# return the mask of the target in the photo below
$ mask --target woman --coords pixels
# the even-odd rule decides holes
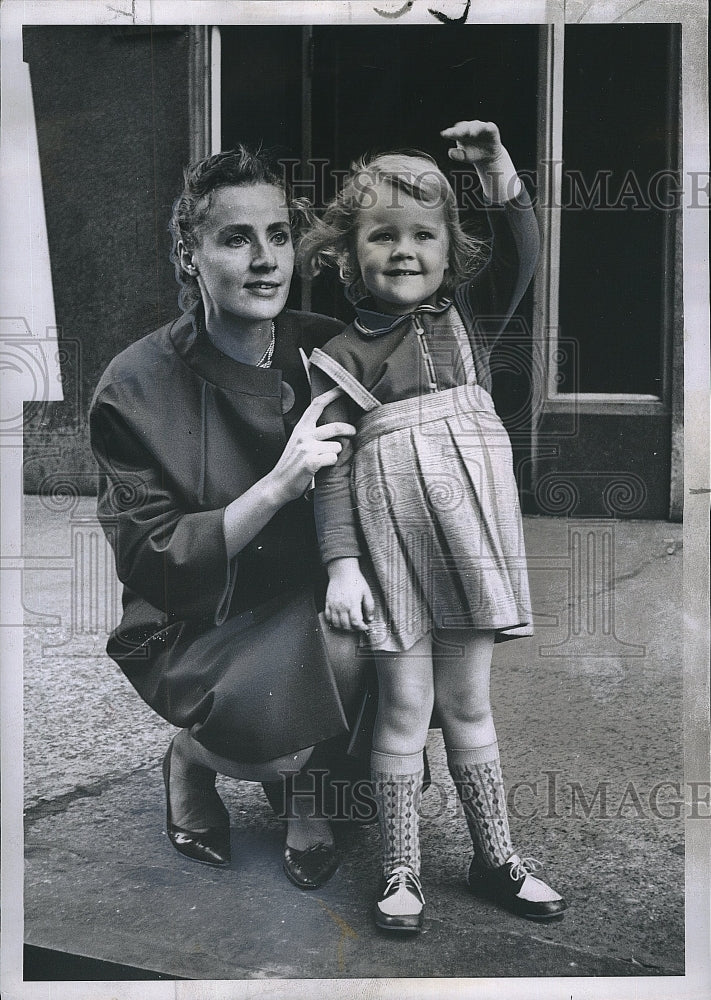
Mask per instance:
[[[345,733],[344,689],[338,690],[323,650],[311,594],[321,577],[308,491],[315,471],[335,462],[341,446],[334,438],[355,432],[349,424],[316,425],[324,407],[335,398],[331,392],[312,402],[303,358],[338,332],[342,324],[324,317],[285,309],[294,263],[293,238],[304,207],[289,199],[280,175],[263,155],[240,149],[207,158],[186,171],[184,191],[175,204],[171,224],[174,262],[185,312],[180,318],[129,346],[110,363],[95,392],[90,415],[92,447],[101,470],[98,514],[114,550],[118,575],[124,585],[122,620],[106,648],[150,707],[180,729],[162,762],[167,798],[167,831],[174,848],[193,860],[221,866],[230,862],[229,816],[214,786],[216,773],[270,783],[292,774],[284,865],[287,876],[301,888],[317,888],[333,875],[338,864],[328,820],[313,816],[313,795],[297,795],[299,778],[313,792],[313,746]]]

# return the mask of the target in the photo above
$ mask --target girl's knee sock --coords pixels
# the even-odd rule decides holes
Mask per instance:
[[[497,742],[487,746],[467,750],[447,749],[448,766],[461,801],[474,848],[476,860],[484,867],[495,868],[503,865],[514,852],[510,835],[503,780]]]
[[[408,865],[419,876],[420,870],[419,827],[418,811],[424,772],[422,752],[406,755],[392,755],[373,750],[371,754],[371,772],[380,825],[383,872],[386,876],[399,865]]]

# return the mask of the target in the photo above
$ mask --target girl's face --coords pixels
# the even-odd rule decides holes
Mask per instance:
[[[382,312],[393,315],[404,315],[435,295],[442,283],[448,264],[449,238],[443,206],[439,204],[424,204],[394,188],[386,181],[367,188],[366,205],[359,210],[356,238],[356,253],[363,282]]]
[[[275,318],[284,308],[293,272],[294,254],[288,210],[283,191],[269,183],[245,186],[227,186],[213,192],[208,213],[197,232],[197,244],[193,251],[183,251],[194,268],[201,292],[207,318],[229,323],[261,322]]]

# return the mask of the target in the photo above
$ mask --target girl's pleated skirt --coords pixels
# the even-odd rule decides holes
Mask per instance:
[[[377,608],[368,637],[373,650],[404,651],[434,629],[495,630],[499,639],[531,634],[531,609],[522,524],[509,436],[496,413],[491,396],[478,385],[467,385],[421,397],[381,405],[362,416],[355,443],[352,485],[370,564],[363,559],[363,569],[372,589]]]

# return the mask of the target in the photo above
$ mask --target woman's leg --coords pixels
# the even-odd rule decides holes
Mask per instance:
[[[514,852],[510,834],[505,793],[495,729],[490,704],[490,672],[494,632],[475,632],[463,637],[461,632],[443,630],[436,635],[443,645],[433,654],[435,701],[442,725],[449,769],[462,804],[474,848],[474,859],[470,869],[469,882],[474,892],[494,898],[514,912],[535,919],[549,919],[561,914],[566,905],[560,896],[542,881],[534,877]]]
[[[431,641],[428,635],[406,653],[396,654],[378,653],[376,659],[378,678],[378,711],[374,730],[371,771],[380,824],[383,880],[379,899],[376,904],[376,922],[381,928],[396,930],[417,930],[421,927],[424,903],[419,882],[420,862],[418,809],[424,771],[423,752],[433,705]]]
[[[302,779],[300,773],[310,758],[313,748],[307,748],[292,754],[259,764],[242,763],[212,753],[193,738],[188,730],[181,730],[174,739],[171,760],[170,803],[174,823],[186,829],[198,832],[217,825],[220,820],[220,803],[216,795],[205,795],[205,789],[214,788],[215,773],[219,773],[240,780],[259,782],[285,781],[290,792],[293,779],[297,786]],[[287,844],[297,850],[303,850],[319,843],[333,844],[333,838],[328,821],[322,817],[314,816],[314,798],[305,793],[288,797],[286,816],[287,822]],[[305,774],[303,780],[313,789],[314,785]]]
[[[240,780],[259,782],[277,780],[285,773],[298,773],[311,756],[313,748],[307,748],[296,753],[260,763],[239,762],[213,753],[193,738],[188,730],[182,730],[176,738],[176,750],[187,762],[210,769],[218,773]]]

